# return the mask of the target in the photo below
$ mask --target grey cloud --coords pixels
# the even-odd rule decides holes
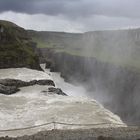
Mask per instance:
[[[140,16],[140,1],[138,0],[0,0],[0,12],[9,11],[19,12],[21,13],[36,14],[41,13],[43,14],[55,16],[60,15],[66,16],[67,18],[80,17],[84,18],[85,17],[96,15],[100,15],[116,17],[122,17],[135,18],[139,18]]]

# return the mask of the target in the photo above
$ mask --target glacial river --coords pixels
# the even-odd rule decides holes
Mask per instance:
[[[24,128],[41,125],[45,123],[54,122],[52,121],[73,124],[90,124],[107,123],[114,127],[118,127],[117,123],[118,124],[122,124],[125,126],[119,117],[103,107],[103,106],[93,99],[86,98],[86,93],[85,89],[81,87],[77,87],[65,82],[63,78],[61,78],[59,73],[50,73],[48,69],[44,72],[41,72],[24,68],[17,69],[0,69],[0,79],[8,78],[19,79],[26,81],[29,81],[35,79],[53,79],[57,87],[61,88],[61,89],[70,96],[63,96],[52,94],[48,94],[41,91],[47,91],[48,86],[40,86],[38,85],[21,88],[21,90],[15,94],[8,96],[0,94],[0,137],[6,135],[12,136],[16,136],[20,135],[36,133],[36,132],[48,129],[53,129],[54,125],[52,124],[34,128],[22,130],[5,131],[1,131],[2,130]],[[85,128],[89,128],[89,126],[75,126],[64,125],[56,124],[54,128],[61,129],[66,129]],[[106,125],[96,126],[90,126],[91,127],[109,127],[110,125]]]

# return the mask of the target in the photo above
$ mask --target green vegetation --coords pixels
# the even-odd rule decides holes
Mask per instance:
[[[54,42],[46,42],[42,39],[40,39],[36,37],[35,37],[31,39],[35,42],[37,42],[39,48],[54,48],[55,46],[56,45],[52,43]]]
[[[33,39],[38,44],[38,48],[50,48],[59,53],[64,52],[72,55],[88,57],[94,57],[99,60],[103,62],[114,63],[112,64],[119,65],[125,67],[136,69],[140,70],[140,36],[140,31],[139,29],[135,29],[133,30],[128,30],[108,31],[100,31],[90,32],[82,34],[76,34],[57,32],[39,32],[31,31],[29,32]]]
[[[35,42],[34,44],[30,38],[29,38],[28,34],[23,28],[19,27],[13,23],[5,21],[0,21],[0,68],[18,67],[24,67],[37,68],[39,67],[38,62],[38,57],[35,53],[34,51],[35,49]]]
[[[75,48],[75,49],[79,47],[74,43],[77,42],[79,40],[80,40],[82,34],[64,33],[66,32],[44,32],[46,31],[42,32],[32,31],[28,31],[33,40],[33,41],[37,42],[38,45],[36,46],[39,48],[49,48],[60,49]]]

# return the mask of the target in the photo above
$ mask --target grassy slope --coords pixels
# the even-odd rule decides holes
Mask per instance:
[[[4,28],[4,32],[2,33],[0,33],[0,35],[2,38],[0,41],[0,56],[1,68],[5,65],[7,64],[7,67],[11,66],[12,67],[21,66],[34,67],[36,64],[37,59],[38,59],[36,54],[34,52],[33,47],[32,49],[33,44],[28,36],[27,32],[22,28],[21,28],[13,23],[5,21],[0,21],[0,26]]]
[[[52,48],[57,52],[65,52],[72,55],[80,56],[95,57],[99,60],[105,62],[113,63],[114,64],[127,67],[132,68],[140,69],[140,29],[135,29],[131,30],[105,31],[100,31],[90,32],[82,34],[77,34],[50,32],[31,32],[32,34],[33,40],[37,42],[39,48]]]

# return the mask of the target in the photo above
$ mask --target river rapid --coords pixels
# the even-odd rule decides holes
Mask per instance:
[[[111,125],[100,125],[90,126],[91,127],[118,127],[117,123],[118,124],[122,124],[122,126],[126,126],[125,125],[118,116],[106,109],[99,103],[96,100],[86,97],[86,91],[83,87],[75,86],[65,82],[63,78],[60,77],[60,73],[52,73],[48,71],[50,70],[45,70],[45,72],[42,72],[25,68],[21,68],[17,69],[0,69],[0,79],[10,78],[23,80],[28,81],[35,79],[52,79],[55,83],[57,87],[62,89],[68,96],[63,96],[52,94],[47,93],[42,91],[47,91],[48,86],[43,86],[37,85],[26,87],[21,88],[21,90],[15,94],[8,96],[0,94],[0,136],[6,136],[4,135],[12,136],[16,136],[27,135],[35,133],[43,130],[50,129],[54,129],[54,124],[47,125],[45,126],[22,130],[11,131],[7,131],[1,132],[1,130],[24,128],[40,125],[51,122],[55,121],[56,122],[60,122],[72,124],[90,124],[107,123]],[[66,129],[85,128],[89,128],[89,126],[74,126],[56,124],[55,127],[57,129]]]

